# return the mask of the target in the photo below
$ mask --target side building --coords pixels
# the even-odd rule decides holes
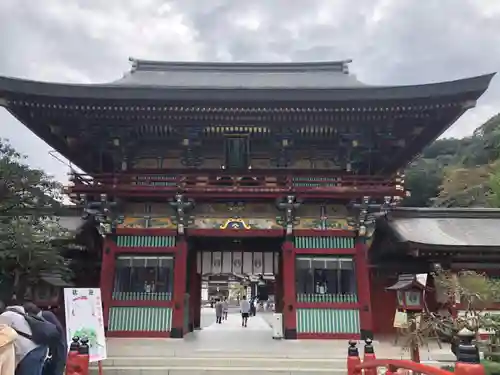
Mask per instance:
[[[243,63],[185,63],[132,60],[132,69],[116,82],[90,85],[47,83],[0,77],[0,104],[42,139],[87,173],[74,173],[69,191],[73,200],[95,214],[104,233],[100,282],[109,337],[180,337],[200,326],[201,280],[208,275],[240,275],[260,282],[253,290],[266,295],[266,278],[275,280],[272,287],[277,311],[283,313],[285,338],[354,338],[372,336],[374,329],[373,299],[368,261],[377,217],[382,216],[405,196],[404,176],[397,172],[476,103],[488,86],[493,74],[449,82],[411,86],[367,86],[349,73],[348,62],[251,64]]]

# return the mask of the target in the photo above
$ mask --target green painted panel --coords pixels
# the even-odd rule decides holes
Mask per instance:
[[[294,238],[294,244],[296,248],[323,248],[327,249],[330,248],[334,248],[347,249],[355,247],[355,239],[352,237],[346,237],[324,236],[298,236]]]
[[[297,294],[297,302],[312,303],[357,303],[358,299],[357,295],[353,294]]]
[[[163,332],[167,332],[171,330],[172,309],[163,307],[110,307],[109,318],[108,331],[140,331]]]
[[[297,317],[297,333],[305,333],[358,334],[360,333],[360,324],[359,309],[297,309],[296,315]]]
[[[172,247],[176,246],[176,236],[147,236],[149,235],[141,236],[131,236],[125,235],[123,236],[118,236],[116,242],[117,246],[122,247]]]
[[[113,292],[112,297],[115,300],[128,300],[126,301],[135,300],[145,300],[164,301],[168,301],[172,299],[172,293],[166,293],[158,292],[154,293],[138,292]]]

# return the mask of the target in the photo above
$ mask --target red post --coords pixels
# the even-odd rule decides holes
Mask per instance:
[[[178,240],[176,254],[175,252],[174,275],[173,309],[172,318],[172,324],[170,336],[172,338],[182,338],[186,332],[184,332],[184,301],[186,290],[187,262],[187,255],[188,249],[187,244],[184,238]]]
[[[282,269],[283,287],[283,311],[284,333],[284,339],[297,339],[296,316],[296,298],[295,275],[295,247],[291,241],[285,241],[282,248],[282,261],[283,265]]]
[[[372,361],[376,359],[376,358],[372,341],[370,338],[366,338],[365,340],[364,353],[363,362]],[[367,375],[377,375],[377,369],[375,368],[367,368],[369,369],[365,369],[364,374]]]
[[[361,364],[361,360],[360,359],[356,341],[351,340],[349,343],[347,361],[347,371],[348,375],[357,375],[361,374],[361,371],[357,369],[357,366]]]
[[[200,313],[200,299],[201,285],[199,285],[197,275],[197,258],[196,253],[191,253],[193,254],[189,254],[189,262],[188,260],[189,268],[189,276],[188,280],[189,284],[189,308],[190,310],[189,315],[190,319],[189,324],[189,332],[192,332],[196,327],[196,318]]]
[[[75,337],[72,344],[70,345],[70,349],[68,354],[65,372],[65,375],[89,375],[89,351],[88,338],[83,338],[80,342],[78,337]]]
[[[105,328],[107,328],[109,321],[109,314],[112,298],[114,277],[115,273],[115,243],[113,238],[109,235],[107,235],[104,240],[102,252],[102,256],[100,280],[100,284],[103,306],[103,319]]]
[[[358,287],[358,299],[362,307],[360,310],[360,333],[362,339],[369,338],[373,339],[373,321],[371,304],[370,285],[370,270],[368,266],[368,248],[364,238],[358,238],[356,242],[356,253],[355,258],[357,283]]]

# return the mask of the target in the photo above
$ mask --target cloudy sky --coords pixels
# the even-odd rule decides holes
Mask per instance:
[[[500,70],[500,0],[174,0],[0,0],[0,75],[19,77],[45,81],[85,83],[104,82],[116,79],[129,69],[128,56],[146,59],[199,61],[314,61],[353,58],[351,69],[360,80],[370,84],[413,84],[456,79]],[[67,168],[49,155],[50,148],[0,107],[0,137],[8,138],[17,149],[27,154],[32,165],[43,168],[61,180],[66,180]],[[489,90],[476,107],[454,125],[446,135],[458,137],[468,135],[487,118],[500,111],[500,76],[495,78]]]

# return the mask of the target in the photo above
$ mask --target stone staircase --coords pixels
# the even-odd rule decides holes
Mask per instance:
[[[345,359],[296,357],[276,356],[266,357],[240,353],[208,353],[203,357],[198,353],[194,356],[185,356],[135,357],[131,356],[125,357],[113,357],[103,362],[103,375],[135,375],[140,374],[151,375],[224,374],[238,373],[243,375],[291,374],[310,374],[335,373],[346,374]],[[98,369],[94,366],[90,374],[98,375]]]
[[[263,347],[244,350],[235,350],[205,349],[193,347],[184,341],[172,340],[163,340],[163,342],[152,341],[148,346],[125,345],[118,351],[116,347],[111,347],[109,351],[109,358],[102,363],[103,369],[103,375],[161,375],[224,374],[272,375],[270,374],[292,375],[321,374],[325,373],[346,374],[346,352],[345,345],[331,347],[327,350],[300,342],[287,343],[281,348],[271,345],[267,349]],[[436,360],[428,360],[423,363],[439,367],[446,363]],[[93,364],[91,374],[98,375],[98,368]],[[402,358],[396,355],[390,358]]]
[[[183,340],[169,339],[107,339],[108,360],[103,361],[103,375],[142,375],[241,374],[263,375],[274,374],[289,375],[324,374],[346,374],[347,340],[273,340],[271,328],[265,321],[265,314],[250,319],[248,328],[242,328],[238,315],[232,316],[221,325],[208,325],[203,330],[187,335]],[[421,356],[423,363],[441,367],[447,359],[454,360],[448,348],[431,348],[428,350],[422,349]],[[388,358],[399,359],[408,357],[408,353],[402,353],[400,348],[395,346],[389,341],[374,343],[375,351],[378,358]],[[98,375],[98,368],[93,364],[91,374]],[[363,342],[357,346],[363,355]]]

